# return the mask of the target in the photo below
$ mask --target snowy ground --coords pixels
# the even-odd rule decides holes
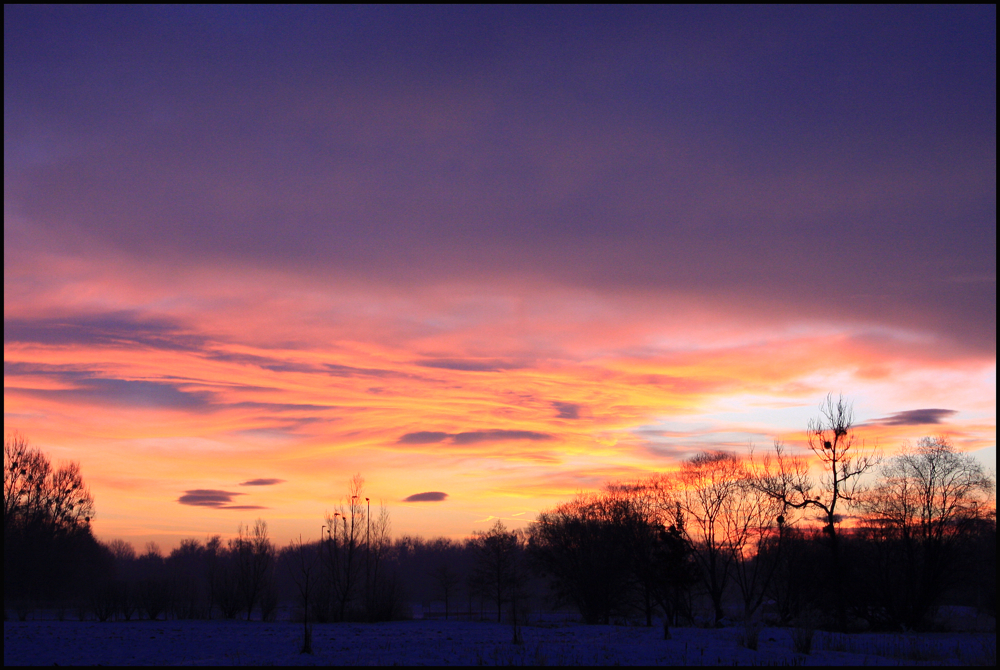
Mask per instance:
[[[301,654],[302,624],[223,621],[137,621],[133,622],[13,621],[4,622],[4,665],[97,664],[266,665],[392,665],[480,664],[491,665],[677,665],[803,665],[995,664],[996,633],[939,633],[915,635],[869,634],[846,635],[816,632],[810,655],[794,653],[790,629],[763,628],[757,652],[739,646],[737,639],[743,629],[672,628],[672,640],[663,641],[661,628],[565,624],[522,627],[523,644],[512,644],[512,628],[494,623],[418,620],[376,624],[315,624],[313,631],[313,654]]]

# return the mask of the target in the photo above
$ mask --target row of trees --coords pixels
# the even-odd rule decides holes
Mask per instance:
[[[354,476],[343,502],[325,517],[319,542],[294,541],[280,550],[270,539],[265,522],[239,527],[235,539],[186,540],[166,558],[152,545],[141,556],[126,542],[97,543],[89,530],[94,505],[75,464],[54,470],[44,456],[16,434],[5,440],[5,601],[24,613],[31,604],[77,609],[101,619],[141,616],[274,618],[281,602],[292,606],[308,632],[310,621],[377,621],[405,616],[404,602],[442,601],[446,618],[458,610],[511,622],[515,638],[529,608],[572,607],[589,624],[639,618],[649,625],[659,616],[667,626],[693,621],[702,610],[718,625],[728,616],[751,620],[767,615],[787,624],[808,620],[844,630],[853,625],[927,627],[936,607],[947,600],[978,605],[995,614],[996,523],[993,479],[973,458],[958,452],[943,438],[925,438],[886,461],[855,437],[850,403],[829,396],[807,431],[813,459],[822,474],[813,478],[809,459],[792,455],[778,442],[767,455],[702,452],[684,462],[678,470],[609,485],[540,513],[525,530],[509,530],[501,521],[463,541],[404,537],[393,541],[389,514],[381,505],[373,515],[361,476]]]
[[[946,594],[962,586],[987,595],[979,604],[995,612],[995,505],[993,480],[972,457],[957,452],[945,438],[926,438],[887,461],[854,437],[852,407],[842,398],[828,398],[821,408],[821,418],[808,424],[809,445],[823,474],[815,480],[805,457],[791,457],[779,442],[764,458],[720,452],[699,453],[675,471],[626,484],[615,484],[542,513],[529,529],[529,548],[537,563],[552,576],[560,596],[578,607],[585,621],[608,621],[615,612],[641,611],[649,624],[656,609],[672,620],[691,614],[691,596],[700,593],[710,603],[716,624],[724,619],[727,599],[738,602],[740,618],[752,619],[766,603],[784,623],[821,616],[829,626],[845,629],[852,625],[924,627]],[[850,524],[843,524],[847,510],[852,512]]]

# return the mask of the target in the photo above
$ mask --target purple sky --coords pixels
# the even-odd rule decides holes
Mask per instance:
[[[772,369],[802,368],[792,393],[812,412],[825,391],[852,390],[851,378],[806,370],[813,355],[768,338],[806,333],[834,344],[843,374],[881,380],[890,368],[872,362],[891,354],[925,361],[966,371],[927,386],[992,388],[992,414],[976,415],[979,428],[995,424],[996,272],[996,7],[967,7],[4,7],[4,226],[5,372],[38,382],[4,382],[23,398],[113,408],[123,404],[187,412],[186,437],[205,440],[209,427],[194,428],[231,379],[210,365],[248,366],[291,379],[317,373],[357,382],[356,393],[372,396],[412,383],[406,413],[448,374],[452,387],[478,375],[556,374],[554,361],[680,361],[679,352],[703,346],[753,346]],[[460,446],[462,434],[529,443],[517,435],[544,434],[560,445],[571,439],[534,420],[518,423],[486,400],[488,421],[470,405],[391,424],[391,436],[441,434],[438,449]],[[589,398],[562,391],[537,401],[548,417],[577,425],[596,419]],[[966,408],[928,394],[905,402],[870,403],[870,418],[914,411],[952,411],[952,421]],[[109,370],[114,351],[145,351],[160,364],[169,353],[205,364]],[[708,388],[763,392],[742,367],[729,381],[670,382],[704,398]],[[327,417],[303,415],[244,430],[302,436]],[[9,410],[4,423],[25,427],[62,417],[52,408]],[[317,396],[293,403],[275,395],[267,411],[319,408]],[[82,428],[79,434],[46,437],[74,459],[73,439],[99,439]],[[447,482],[430,482],[398,497],[429,491],[456,498]],[[621,411],[635,429],[658,425],[654,415]],[[722,368],[749,355],[718,349],[709,358]],[[225,492],[234,483],[201,481],[180,490]],[[292,388],[261,377],[243,388]],[[603,445],[605,427],[587,434]]]
[[[98,246],[166,264],[252,263],[394,284],[460,277],[496,282],[523,276],[606,291],[652,291],[679,287],[705,297],[767,297],[795,310],[929,326],[975,348],[995,349],[995,7],[968,8],[246,8],[5,8],[5,210],[24,222],[5,226],[5,263],[28,263],[37,246]]]

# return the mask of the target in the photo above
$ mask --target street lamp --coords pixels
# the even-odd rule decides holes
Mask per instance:
[[[373,598],[371,593],[370,566],[370,498],[366,497],[367,509],[366,553],[366,590],[368,594],[369,617],[372,617],[372,611]]]

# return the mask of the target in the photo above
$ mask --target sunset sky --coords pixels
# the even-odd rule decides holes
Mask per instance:
[[[465,536],[500,517],[514,527],[579,491],[673,467],[700,449],[768,449],[775,438],[804,449],[804,429],[829,391],[853,400],[861,437],[891,451],[937,433],[996,467],[996,7],[968,7],[8,7],[4,8],[4,422],[59,462],[77,459],[96,499],[95,534],[172,548],[184,537],[232,536],[238,523],[266,518],[276,541],[315,538],[355,472],[391,513],[394,534]]]

